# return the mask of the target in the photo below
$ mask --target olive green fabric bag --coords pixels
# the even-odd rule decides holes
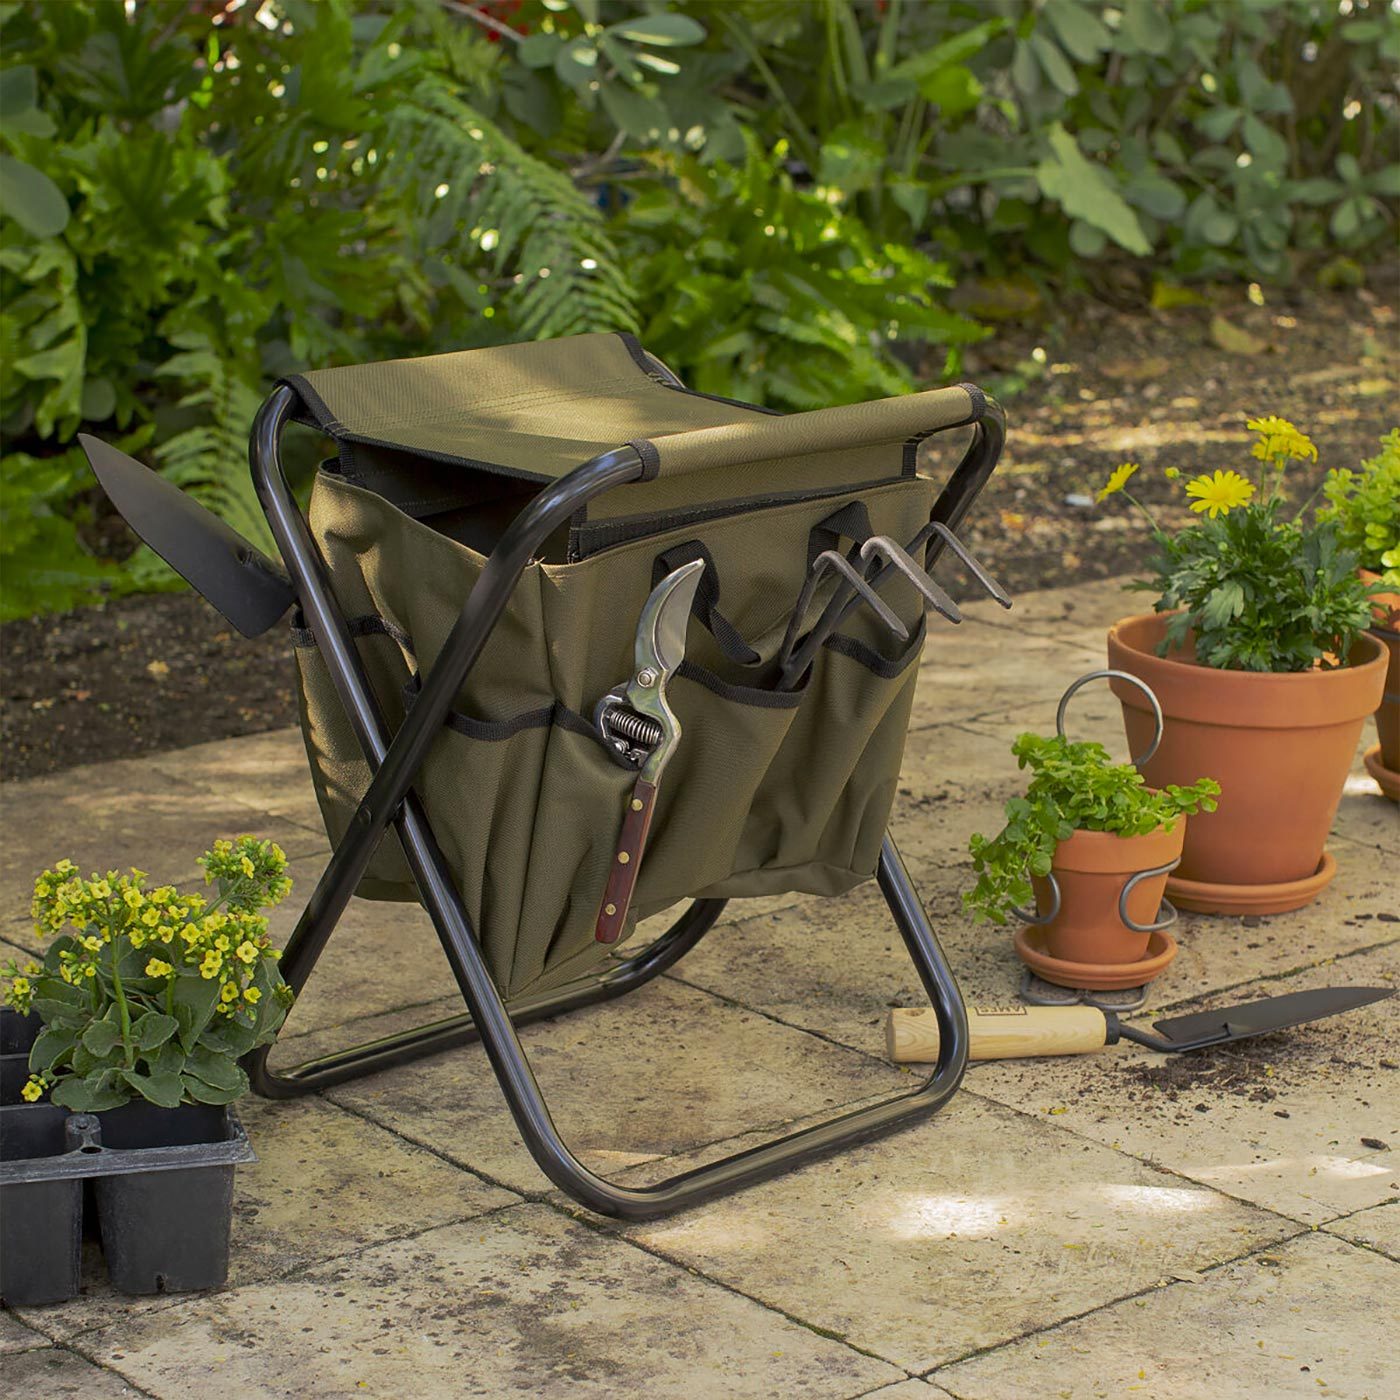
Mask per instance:
[[[593,931],[634,775],[607,754],[590,722],[597,699],[631,674],[637,614],[660,576],[698,556],[708,564],[689,625],[686,661],[668,689],[683,734],[666,771],[632,906],[633,923],[688,898],[843,892],[873,875],[896,786],[924,632],[921,598],[902,578],[881,593],[909,627],[910,640],[897,644],[865,608],[856,608],[793,692],[774,691],[775,658],[811,560],[825,548],[849,550],[874,532],[909,541],[928,520],[939,487],[918,472],[918,442],[931,432],[974,420],[982,405],[967,386],[786,418],[686,390],[628,335],[599,335],[310,373],[289,381],[340,450],[314,481],[309,522],[388,724],[401,723],[504,527],[540,487],[601,452],[632,442],[649,464],[651,479],[601,495],[526,570],[414,784],[502,993],[510,999],[584,977],[609,958]],[[370,774],[310,633],[296,630],[304,734],[322,813],[333,842],[342,838]],[[358,892],[373,899],[417,898],[396,837],[385,836]]]

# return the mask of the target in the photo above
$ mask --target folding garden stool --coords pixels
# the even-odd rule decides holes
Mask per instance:
[[[592,1210],[629,1219],[661,1216],[932,1114],[956,1091],[966,1065],[966,1020],[955,981],[887,829],[925,634],[922,597],[892,570],[865,574],[910,635],[896,644],[869,608],[847,606],[794,686],[774,681],[790,613],[815,560],[834,549],[865,573],[861,546],[874,537],[917,543],[924,567],[934,564],[995,466],[1005,433],[997,404],[970,385],[788,416],[690,390],[629,335],[600,334],[306,373],[285,379],[258,412],[250,452],[255,486],[290,576],[147,469],[91,438],[84,442],[101,482],[136,530],[249,636],[268,628],[293,605],[303,727],[316,791],[335,851],[284,951],[283,975],[299,991],[353,895],[420,901],[433,919],[468,1013],[275,1071],[260,1050],[248,1066],[256,1090],[289,1098],[481,1039],[528,1148],[552,1182]],[[941,1058],[924,1085],[650,1186],[617,1186],[582,1165],[557,1132],[516,1035],[517,1026],[626,993],[670,967],[714,925],[728,898],[792,892],[838,895],[875,875],[938,1017]],[[657,583],[696,559],[705,563],[669,700],[682,725],[636,878],[628,925],[690,900],[668,932],[622,958],[594,934],[634,777],[601,742],[592,718],[597,701],[633,671],[637,619]],[[339,449],[317,476],[305,518],[281,469],[280,439],[292,420],[321,429]],[[972,439],[941,490],[921,469],[920,443],[932,434],[970,425]]]

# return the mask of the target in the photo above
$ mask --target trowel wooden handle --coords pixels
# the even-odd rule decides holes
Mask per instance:
[[[1068,1055],[1096,1051],[1111,1043],[1108,1019],[1102,1011],[1091,1006],[1037,1007],[1013,1003],[967,1007],[970,1036],[970,1058],[975,1061],[1042,1056]],[[887,1054],[895,1063],[931,1063],[937,1060],[939,1049],[938,1021],[932,1008],[893,1008],[887,1019]]]
[[[639,778],[629,799],[614,858],[595,926],[595,941],[610,944],[616,942],[620,936],[627,916],[656,801],[657,786]]]

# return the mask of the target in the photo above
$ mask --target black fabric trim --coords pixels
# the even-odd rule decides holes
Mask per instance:
[[[970,397],[970,413],[967,418],[940,428],[931,429],[913,436],[906,440],[903,446],[902,464],[904,476],[917,475],[917,454],[919,445],[930,437],[944,431],[977,423],[986,415],[986,395],[976,384],[963,382],[951,387],[962,388]]]
[[[290,388],[298,395],[304,407],[310,411],[312,422],[334,437],[342,430],[342,426],[320,396],[301,373],[281,377],[277,382]]]
[[[691,613],[711,634],[724,655],[730,660],[742,665],[753,666],[761,661],[759,654],[750,647],[736,626],[719,611],[721,584],[713,558],[704,544],[696,539],[673,546],[659,554],[654,561],[651,587],[655,588],[665,576],[688,564],[699,561],[705,565],[691,604]]]
[[[625,445],[632,447],[641,459],[644,471],[638,480],[644,482],[653,480],[658,476],[661,464],[659,452],[654,443],[648,439],[637,439],[628,441]]]
[[[687,659],[681,663],[675,674],[702,686],[726,701],[760,708],[783,709],[796,708],[805,696],[805,688],[782,692],[728,683],[715,673]]]
[[[696,390],[689,387],[657,360],[650,357],[635,335],[627,332],[617,332],[620,338],[634,361],[647,377],[662,386],[690,396],[771,416],[783,416],[782,411],[732,398]]]
[[[921,618],[913,636],[899,655],[888,659],[866,643],[841,633],[834,634],[824,643],[825,647],[860,664],[881,679],[892,680],[903,674],[919,651],[927,631],[927,615]]]
[[[395,624],[376,614],[356,616],[346,621],[347,630],[352,638],[383,635],[391,638],[410,656],[415,655],[409,635]],[[294,613],[291,629],[292,646],[301,649],[315,649],[318,645],[310,628],[305,625],[303,612],[299,609]]]

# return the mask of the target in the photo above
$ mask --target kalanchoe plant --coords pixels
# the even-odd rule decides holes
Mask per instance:
[[[18,1011],[35,1011],[44,1025],[30,1054],[31,1077],[21,1093],[31,1103],[48,1093],[53,1103],[77,1111],[109,1110],[137,1097],[170,1109],[184,1102],[224,1104],[247,1092],[248,1080],[237,1060],[249,1051],[272,1040],[291,1002],[261,910],[279,903],[290,889],[284,853],[272,842],[247,836],[217,843],[199,860],[215,896],[181,892],[169,885],[148,889],[143,871],[82,878],[73,862],[64,859],[38,877],[31,910],[39,933],[53,938],[41,965],[8,966],[4,1000]]]
[[[1355,552],[1362,568],[1380,575],[1379,590],[1400,591],[1400,427],[1395,427],[1381,439],[1381,450],[1372,458],[1362,461],[1359,472],[1339,467],[1329,472],[1322,491],[1329,504],[1317,512],[1320,521],[1334,522],[1341,546]]]
[[[1358,554],[1344,542],[1334,521],[1303,522],[1308,502],[1288,516],[1280,485],[1288,463],[1317,459],[1315,444],[1285,419],[1267,417],[1247,422],[1256,439],[1250,451],[1256,462],[1255,480],[1229,469],[1195,477],[1184,487],[1192,509],[1204,518],[1174,532],[1165,529],[1125,487],[1138,468],[1133,462],[1118,466],[1098,495],[1100,500],[1121,490],[1148,519],[1158,551],[1152,579],[1131,586],[1157,592],[1156,611],[1177,611],[1167,624],[1159,655],[1180,648],[1193,637],[1196,661],[1213,668],[1279,673],[1342,666],[1370,616],[1367,586],[1357,577]],[[1175,480],[1180,473],[1168,467],[1166,475]]]
[[[1030,768],[1033,774],[1025,794],[1005,803],[1006,826],[995,838],[974,834],[969,846],[978,882],[962,896],[965,909],[975,916],[1003,925],[1012,906],[1025,904],[1033,894],[1030,876],[1049,875],[1057,845],[1078,830],[1105,832],[1127,837],[1145,835],[1174,822],[1182,814],[1214,810],[1221,787],[1206,777],[1187,787],[1171,785],[1160,791],[1150,790],[1135,766],[1113,762],[1101,744],[1022,733],[1011,747],[1020,768]]]

